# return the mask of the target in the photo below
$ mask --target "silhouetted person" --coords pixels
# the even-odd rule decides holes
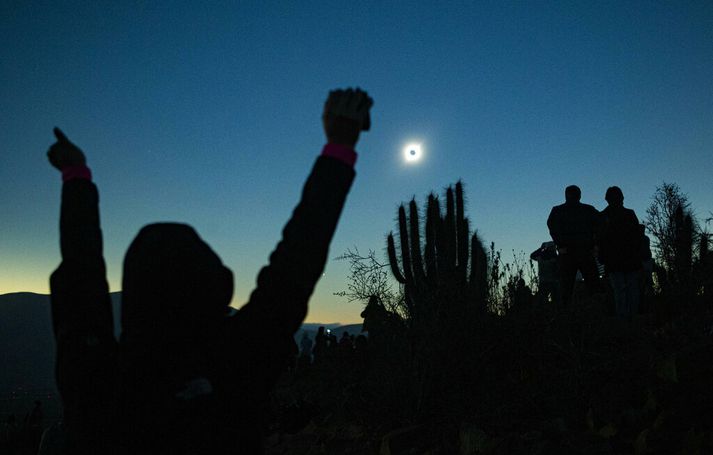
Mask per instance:
[[[376,361],[379,357],[383,359],[394,353],[399,352],[400,349],[404,347],[405,335],[405,325],[404,321],[397,313],[387,310],[382,302],[377,296],[372,295],[360,316],[363,317],[362,332],[368,332],[368,345],[372,354],[371,359]]]
[[[532,302],[533,296],[531,288],[526,284],[525,280],[521,277],[517,281],[515,290],[513,296],[513,305],[519,307],[525,307],[529,306]]]
[[[296,369],[301,370],[307,368],[311,365],[312,361],[312,349],[313,343],[307,332],[303,332],[303,334],[300,340],[300,349],[298,355],[296,359]]]
[[[341,339],[339,339],[339,344],[340,348],[346,349],[347,348],[351,349],[352,347],[352,342],[348,332],[344,331],[342,335]]]
[[[615,306],[617,315],[624,319],[631,320],[638,311],[640,292],[640,271],[642,267],[642,234],[638,219],[634,211],[623,206],[624,196],[619,187],[613,186],[607,189],[605,197],[608,205],[602,212],[603,222],[603,228],[600,244],[600,260],[604,265],[614,293]]]
[[[559,262],[561,295],[563,304],[567,305],[571,301],[576,277],[579,269],[590,292],[597,289],[598,277],[597,265],[594,256],[596,241],[596,236],[600,223],[599,213],[593,206],[581,203],[581,191],[575,184],[565,188],[565,196],[566,200],[564,204],[553,207],[547,221],[548,227],[553,240],[557,246]]]
[[[301,354],[303,356],[311,357],[311,354],[313,343],[307,332],[304,332],[300,342]]]
[[[354,345],[355,352],[359,355],[364,355],[365,357],[368,347],[368,339],[365,335],[361,334],[355,338]]]
[[[328,142],[305,183],[301,197],[268,263],[260,272],[248,302],[238,312],[228,308],[233,292],[233,274],[190,226],[171,223],[151,224],[141,230],[128,249],[124,262],[121,343],[114,340],[111,306],[105,274],[98,206],[98,194],[83,154],[59,129],[55,129],[56,142],[47,153],[50,163],[62,172],[63,183],[60,228],[62,262],[50,279],[53,325],[57,349],[56,363],[57,383],[63,401],[69,453],[235,453],[261,453],[261,413],[269,392],[296,352],[293,336],[306,315],[308,301],[328,258],[328,249],[354,176],[355,146],[361,130],[368,129],[371,100],[363,90],[331,91],[324,108],[323,123]]]
[[[558,263],[557,250],[556,246],[554,242],[543,242],[540,248],[531,253],[530,259],[537,262],[538,272],[538,296],[543,302],[547,302],[549,296],[554,303],[559,302],[560,296],[559,284],[560,278]]]
[[[335,334],[328,330],[327,337],[327,344],[326,357],[331,361],[337,358],[339,353],[338,350],[338,340]]]
[[[360,315],[364,320],[362,324],[362,332],[367,332],[369,335],[370,346],[380,345],[385,343],[388,336],[389,328],[389,316],[388,312],[377,296],[372,295]]]
[[[313,350],[313,358],[315,365],[323,361],[327,350],[327,336],[325,332],[325,327],[320,326],[316,335],[315,338]]]
[[[353,346],[353,340],[350,336],[348,332],[344,331],[338,343],[338,348],[340,352],[340,356],[343,361],[350,362],[352,361],[354,347]]]

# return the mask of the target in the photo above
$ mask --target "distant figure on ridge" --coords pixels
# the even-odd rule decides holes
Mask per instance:
[[[353,339],[347,331],[344,331],[338,343],[338,348],[340,352],[340,356],[343,361],[351,361],[354,349],[353,343]]]
[[[644,241],[638,219],[634,211],[623,206],[624,196],[622,190],[615,185],[607,189],[605,197],[608,205],[602,212],[604,224],[600,244],[600,260],[604,265],[614,293],[616,313],[619,317],[630,321],[638,312],[640,293],[640,278],[643,258],[642,249]]]
[[[315,364],[322,362],[326,353],[327,347],[327,337],[324,326],[320,326],[317,333],[315,337],[313,351],[313,360]]]
[[[292,359],[297,348],[293,337],[306,315],[308,302],[328,259],[328,249],[354,177],[355,147],[361,131],[369,129],[371,98],[361,89],[331,91],[325,104],[322,120],[327,142],[306,181],[300,200],[282,232],[282,238],[257,276],[257,284],[248,301],[238,312],[228,306],[233,296],[233,274],[189,225],[173,223],[150,224],[141,229],[126,253],[123,270],[122,331],[120,342],[115,341],[99,217],[99,195],[82,151],[58,129],[53,130],[57,140],[46,153],[51,164],[61,172],[63,181],[60,226],[61,263],[50,278],[52,319],[56,345],[56,377],[63,404],[67,443],[64,454],[205,454],[262,452],[262,412],[271,389]]]
[[[559,261],[561,300],[565,306],[569,304],[572,297],[577,271],[581,272],[588,290],[591,292],[598,288],[598,272],[595,258],[596,250],[596,237],[600,222],[599,212],[591,205],[581,203],[581,190],[574,184],[565,189],[565,203],[552,208],[547,223],[551,236],[557,247]]]
[[[311,357],[311,353],[313,344],[312,340],[307,332],[304,332],[302,337],[300,341],[301,356],[306,357]]]

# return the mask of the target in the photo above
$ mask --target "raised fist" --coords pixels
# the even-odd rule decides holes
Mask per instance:
[[[354,148],[361,131],[368,131],[370,127],[370,116],[369,112],[373,102],[366,92],[358,88],[356,89],[336,90],[330,91],[328,98],[325,103],[322,119],[325,132],[329,143],[340,144]]]
[[[70,142],[63,132],[59,128],[55,127],[53,131],[57,141],[48,149],[47,156],[51,165],[61,171],[67,166],[86,165],[86,160],[84,154],[77,146]]]

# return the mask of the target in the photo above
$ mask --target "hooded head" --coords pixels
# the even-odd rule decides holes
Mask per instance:
[[[148,225],[142,228],[128,249],[124,260],[122,308],[122,340],[149,336],[158,341],[172,339],[175,335],[186,337],[204,332],[224,315],[232,297],[233,289],[233,276],[231,271],[223,265],[220,259],[189,225],[174,223],[160,223]]]
[[[618,186],[613,186],[608,188],[605,194],[605,199],[609,205],[616,206],[623,206],[624,196],[622,191]]]
[[[565,197],[567,203],[575,203],[580,201],[581,197],[581,191],[579,187],[575,185],[569,185],[565,190]]]

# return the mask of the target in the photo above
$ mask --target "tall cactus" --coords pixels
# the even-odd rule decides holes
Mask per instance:
[[[415,199],[409,202],[408,209],[402,204],[398,211],[398,251],[394,234],[390,232],[387,239],[387,249],[392,272],[397,281],[404,285],[406,307],[409,314],[409,336],[412,348],[413,390],[417,411],[437,410],[448,385],[453,383],[452,374],[459,376],[469,374],[462,361],[471,346],[471,333],[479,315],[486,309],[488,265],[486,251],[476,233],[471,234],[468,220],[465,216],[462,182],[458,183],[446,190],[445,213],[442,213],[439,199],[433,192],[428,196],[425,211],[420,214]]]
[[[456,310],[456,306],[467,305],[471,308],[484,309],[487,296],[487,259],[485,250],[477,234],[470,235],[469,222],[465,216],[462,182],[446,189],[446,211],[442,214],[438,197],[432,193],[428,196],[424,221],[425,243],[421,244],[420,216],[415,200],[410,200],[408,218],[403,203],[398,209],[400,259],[397,255],[396,244],[393,233],[388,234],[387,249],[393,276],[404,285],[407,308],[413,317],[433,316],[439,305],[449,305],[448,310]]]

